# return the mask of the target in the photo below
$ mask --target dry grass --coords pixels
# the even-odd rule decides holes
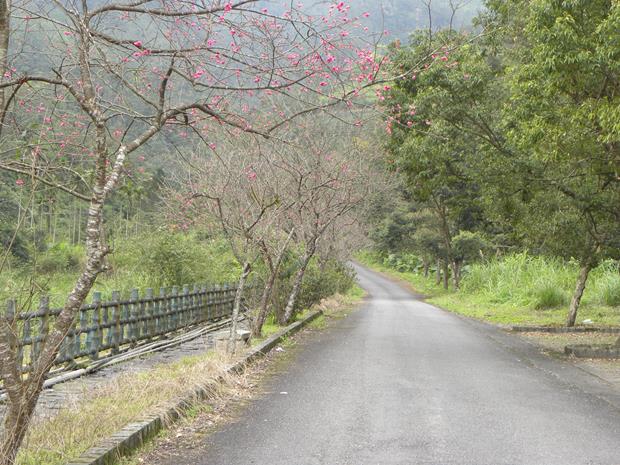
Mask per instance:
[[[158,366],[146,372],[123,374],[89,394],[88,398],[71,408],[61,410],[55,417],[33,424],[25,444],[18,457],[17,465],[61,465],[75,458],[101,440],[116,432],[127,424],[148,413],[155,413],[170,404],[171,400],[183,395],[195,387],[211,384],[214,393],[220,388],[212,381],[218,377],[224,375],[224,384],[234,385],[237,381],[230,375],[225,374],[225,368],[230,361],[223,355],[212,352],[203,355],[188,357],[177,362]]]
[[[196,464],[204,457],[206,444],[204,438],[220,427],[236,420],[242,412],[245,405],[261,393],[260,384],[264,382],[266,378],[265,374],[274,368],[272,362],[274,358],[282,359],[282,353],[270,353],[264,358],[259,359],[246,368],[245,372],[230,382],[220,385],[220,389],[205,403],[198,404],[179,421],[170,428],[161,432],[159,436],[132,455],[121,460],[118,465],[153,465],[162,463],[167,464],[185,461],[195,458]]]
[[[356,304],[358,304],[366,294],[361,288],[355,286],[350,292],[344,295],[340,294],[336,294],[330,297],[323,299],[311,309],[314,311],[320,310],[324,313],[308,325],[315,329],[323,329],[327,327],[329,319],[337,319],[345,317],[356,308]]]

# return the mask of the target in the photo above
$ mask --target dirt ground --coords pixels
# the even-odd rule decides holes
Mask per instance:
[[[616,360],[594,359],[584,359],[573,357],[568,357],[564,355],[564,346],[571,344],[613,344],[617,339],[619,334],[591,333],[560,333],[560,334],[536,332],[531,332],[527,333],[520,333],[519,336],[541,347],[542,350],[554,356],[565,357],[568,361],[615,386],[620,390],[620,359]]]

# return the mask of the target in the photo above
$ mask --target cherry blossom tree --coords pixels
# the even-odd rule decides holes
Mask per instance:
[[[354,137],[354,131],[358,128],[341,124],[332,124],[330,128],[315,125],[311,120],[307,119],[297,125],[292,143],[276,147],[272,156],[285,185],[281,190],[292,205],[286,212],[288,221],[295,227],[294,238],[303,250],[286,306],[279,316],[281,324],[290,322],[294,315],[296,302],[302,287],[303,281],[308,265],[319,249],[319,243],[326,234],[334,231],[333,227],[337,224],[345,225],[347,215],[362,204],[372,189],[380,188],[381,184],[372,182],[374,169],[372,157],[379,153],[372,146],[364,143]],[[346,140],[346,144],[340,144],[340,138]],[[346,227],[338,232],[345,235]]]
[[[217,150],[213,149],[206,153],[199,148],[181,162],[180,177],[167,189],[166,200],[169,218],[185,230],[195,227],[212,227],[225,237],[241,269],[234,308],[228,348],[229,353],[234,353],[237,321],[246,283],[256,261],[262,257],[268,270],[268,276],[262,294],[260,307],[252,319],[253,334],[259,335],[264,322],[273,286],[285,251],[292,235],[291,231],[286,239],[279,232],[278,224],[285,206],[279,194],[279,178],[273,170],[269,159],[262,154],[260,141],[252,136],[246,136],[219,145]]]
[[[369,35],[355,18],[348,17],[348,8],[343,1],[326,7],[324,14],[311,16],[295,6],[273,12],[252,0],[201,0],[190,2],[179,0],[0,0],[0,169],[31,180],[66,193],[88,204],[85,239],[86,261],[27,378],[21,375],[12,336],[16,322],[4,319],[0,325],[0,377],[9,398],[0,447],[0,464],[12,464],[25,436],[44,381],[79,310],[100,273],[105,269],[110,248],[106,242],[103,208],[125,174],[128,157],[146,156],[159,136],[180,144],[197,136],[213,149],[212,129],[226,127],[235,134],[249,133],[266,138],[297,115],[334,107],[357,97],[365,87],[378,83],[383,62],[377,62],[374,44],[351,40],[356,35]],[[285,102],[295,102],[292,113]]]

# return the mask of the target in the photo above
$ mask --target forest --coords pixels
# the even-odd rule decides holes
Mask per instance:
[[[34,311],[43,298],[59,312],[28,377],[23,376],[14,339],[19,327],[10,317],[0,323],[0,378],[10,396],[1,445],[0,464],[14,464],[44,381],[82,305],[89,303],[96,291],[108,299],[116,292],[199,284],[236,285],[235,316],[248,301],[253,336],[260,337],[265,325],[285,325],[321,299],[356,288],[349,259],[407,274],[418,290],[437,297],[447,309],[495,322],[556,325],[620,324],[620,3],[611,0],[411,1],[402,0],[319,3],[309,9],[255,1],[199,2],[191,8],[183,1],[130,2],[102,0],[90,2],[0,2],[0,180],[0,297],[20,313]]]

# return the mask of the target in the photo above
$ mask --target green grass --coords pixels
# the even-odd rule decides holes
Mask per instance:
[[[259,344],[275,334],[282,330],[283,327],[278,324],[272,314],[264,324],[262,328],[262,336],[259,338],[251,338],[251,345],[254,346]]]
[[[518,254],[484,264],[474,265],[464,277],[461,291],[447,290],[435,285],[434,277],[426,278],[419,273],[397,271],[385,265],[376,255],[367,252],[358,254],[357,259],[365,265],[410,283],[413,289],[427,296],[428,302],[462,315],[504,325],[565,325],[571,293],[578,271],[576,264],[545,258]],[[588,318],[596,325],[620,325],[620,308],[616,303],[616,293],[620,292],[620,275],[613,265],[606,263],[594,270],[591,274],[578,316],[578,323]]]
[[[356,303],[362,299],[367,295],[366,291],[359,286],[358,284],[354,284],[344,296],[347,302],[352,303]]]
[[[220,239],[203,239],[195,235],[154,232],[146,236],[138,236],[113,244],[114,251],[108,258],[109,270],[99,276],[91,292],[101,292],[104,300],[109,299],[113,291],[120,291],[123,297],[128,297],[132,288],[144,292],[146,288],[154,288],[156,295],[160,287],[199,283],[215,284],[220,283],[234,283],[238,279],[240,268],[227,243]],[[30,263],[14,264],[0,273],[0,301],[16,298],[20,308],[35,308],[41,295],[49,296],[51,307],[60,307],[65,303],[65,299],[74,286],[84,259],[84,251],[82,246],[70,246],[61,243],[40,254]]]
[[[308,326],[314,329],[319,330],[325,329],[327,327],[327,323],[326,319],[324,315],[321,315],[312,321]]]

